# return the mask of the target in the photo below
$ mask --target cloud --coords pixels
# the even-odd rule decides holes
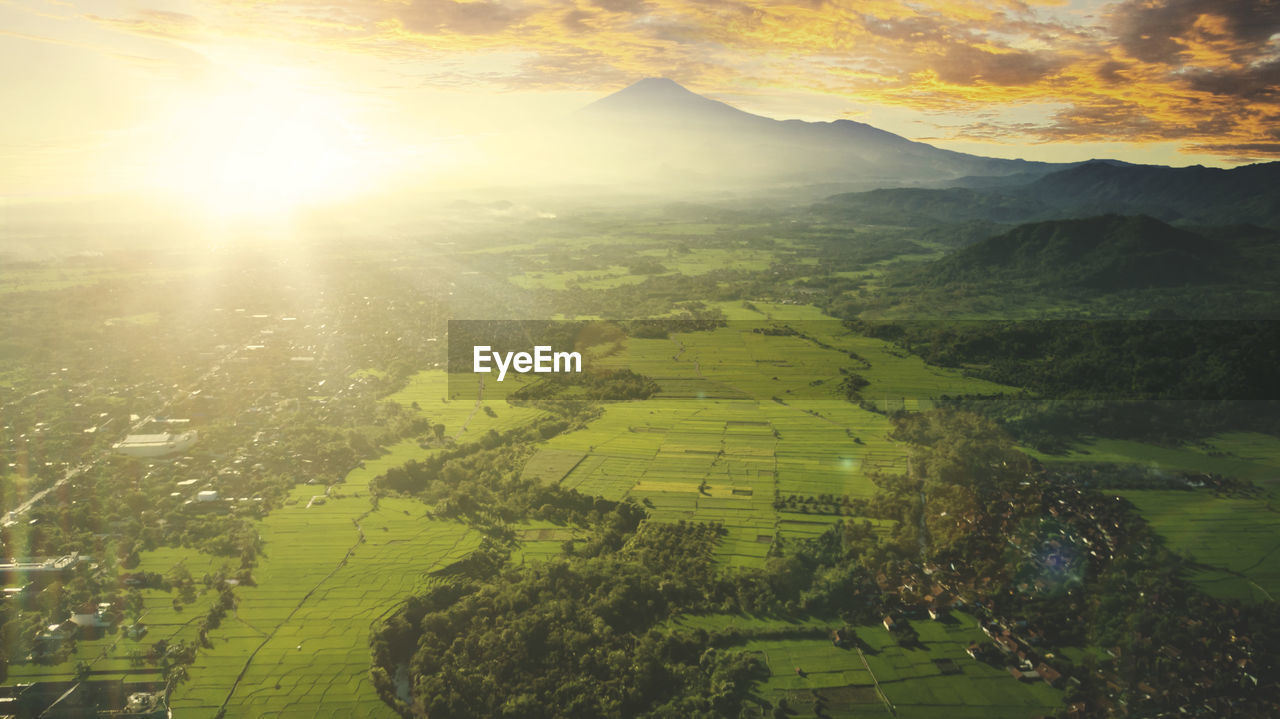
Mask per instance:
[[[1195,70],[1186,74],[1186,81],[1189,88],[1198,92],[1203,92],[1218,96],[1236,97],[1247,100],[1276,101],[1280,95],[1280,60],[1245,67],[1222,70]]]
[[[1143,62],[1181,65],[1191,60],[1194,44],[1208,44],[1217,46],[1236,62],[1246,62],[1280,30],[1280,3],[1268,0],[1125,0],[1112,12],[1118,45],[1130,56]]]
[[[201,0],[211,20],[156,10],[96,20],[120,31],[191,42],[238,37],[286,38],[312,47],[412,60],[518,53],[525,60],[496,70],[479,62],[473,71],[453,65],[422,70],[427,81],[484,83],[502,88],[551,88],[608,91],[645,76],[667,76],[703,90],[745,93],[772,87],[842,96],[861,106],[892,106],[945,117],[949,128],[965,117],[970,126],[955,128],[953,137],[1039,142],[1182,142],[1188,151],[1234,157],[1280,157],[1266,124],[1276,120],[1280,79],[1280,2],[1252,0],[1123,0],[1082,14],[1056,4],[1013,0],[611,0],[351,0],[338,5],[326,0]],[[1027,104],[1062,109],[1029,123],[1018,111]]]
[[[409,31],[430,35],[446,32],[453,32],[470,35],[482,35],[498,33],[506,30],[531,13],[530,9],[512,4],[482,0],[467,2],[455,2],[451,0],[413,0],[405,10],[399,12],[395,15]]]
[[[939,65],[938,76],[942,81],[955,84],[972,84],[983,82],[999,85],[1025,85],[1034,83],[1053,73],[1064,62],[1051,53],[1019,51],[993,52],[967,45],[955,45],[948,49]]]
[[[89,14],[88,19],[134,34],[169,39],[191,39],[204,35],[203,23],[195,16],[183,13],[151,9],[145,9],[128,18],[112,18]]]

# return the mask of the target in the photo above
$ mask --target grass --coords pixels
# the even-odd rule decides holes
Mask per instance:
[[[296,486],[286,505],[260,522],[265,551],[253,573],[256,585],[237,589],[238,605],[218,629],[209,633],[213,648],[202,650],[190,671],[191,680],[174,692],[174,712],[191,717],[214,717],[225,703],[227,716],[290,717],[393,717],[395,713],[378,698],[369,681],[369,634],[402,600],[430,583],[430,573],[464,558],[479,545],[480,535],[461,524],[427,519],[425,506],[412,499],[383,498],[375,511],[369,501],[368,483],[390,468],[433,453],[411,438],[392,446],[376,459],[367,460],[330,491],[321,505],[310,500],[327,492],[322,486]],[[452,435],[510,427],[538,412],[501,406],[495,418],[476,410],[474,402],[441,402],[445,380],[443,371],[421,374],[394,398],[407,406],[417,400],[420,412],[450,426]]]
[[[839,626],[841,622],[813,617],[795,621],[743,615],[714,615],[681,617],[671,623],[680,628],[713,630],[733,628],[749,636],[740,649],[757,655],[768,665],[771,675],[756,687],[758,695],[776,705],[781,698],[802,716],[813,710],[815,695],[821,696],[827,714],[836,718],[888,713],[890,704],[898,717],[1030,717],[1051,712],[1061,705],[1062,693],[1041,682],[1018,683],[1003,669],[973,660],[964,652],[970,641],[987,642],[974,617],[956,612],[947,622],[912,621],[924,648],[902,648],[881,625],[856,626],[860,648],[837,648],[827,638],[778,638],[779,633],[800,633]]]
[[[1135,441],[1110,439],[1091,439],[1060,455],[1046,455],[1030,450],[1023,450],[1043,462],[1084,462],[1141,464],[1159,470],[1212,473],[1253,481],[1267,487],[1280,485],[1280,439],[1265,434],[1237,432],[1221,434],[1209,438],[1200,446],[1165,447]]]
[[[905,449],[888,440],[889,420],[848,402],[839,388],[841,369],[852,365],[850,350],[870,359],[871,388],[912,403],[911,408],[925,407],[925,397],[949,393],[996,391],[1003,388],[897,356],[888,344],[850,334],[815,308],[800,305],[724,303],[719,308],[738,317],[767,317],[790,322],[805,332],[821,332],[817,342],[802,337],[756,334],[750,324],[738,324],[708,332],[678,333],[666,339],[630,339],[623,350],[600,361],[602,366],[631,369],[654,379],[663,390],[655,399],[607,404],[603,415],[586,429],[553,439],[525,470],[531,476],[611,499],[632,498],[647,505],[654,521],[719,521],[728,532],[717,550],[725,566],[760,566],[776,536],[811,537],[825,530],[838,517],[776,511],[774,497],[833,495],[868,498],[876,492],[871,476],[905,470]],[[889,523],[876,524],[883,532],[891,529]]]
[[[1280,510],[1265,500],[1216,497],[1205,491],[1130,490],[1118,493],[1135,504],[1140,512],[1171,547],[1204,567],[1191,578],[1208,593],[1219,597],[1258,600],[1280,597]]]
[[[148,632],[138,640],[128,638],[118,629],[96,639],[76,641],[75,648],[66,661],[52,665],[9,662],[7,683],[68,680],[74,678],[79,662],[89,663],[94,679],[157,680],[161,678],[160,668],[150,664],[134,665],[131,654],[145,655],[152,644],[160,640],[194,642],[198,640],[198,623],[206,614],[217,595],[202,585],[201,579],[205,573],[214,572],[232,562],[228,558],[212,556],[193,549],[163,547],[156,550],[140,553],[140,563],[133,571],[146,571],[167,574],[174,566],[185,566],[195,581],[197,595],[194,602],[175,609],[174,600],[178,593],[151,589],[139,590],[144,602],[139,621],[147,626]]]
[[[623,286],[642,283],[649,278],[644,275],[632,275],[626,267],[616,265],[597,270],[575,270],[560,272],[529,272],[509,277],[508,281],[524,289],[539,289],[562,290],[572,287],[583,289],[610,289]]]
[[[522,565],[527,562],[543,560],[559,556],[563,553],[564,542],[581,540],[585,538],[581,530],[545,521],[535,520],[519,523],[511,526],[519,541],[521,547],[512,554],[511,562],[516,565]]]
[[[1280,512],[1276,507],[1276,490],[1280,485],[1280,439],[1259,433],[1228,433],[1214,436],[1197,445],[1165,447],[1133,441],[1105,439],[1093,439],[1062,455],[1030,454],[1045,462],[1084,462],[1140,464],[1157,471],[1211,473],[1252,481],[1267,491],[1257,499],[1220,497],[1206,491],[1118,490],[1173,548],[1202,566],[1189,577],[1202,589],[1213,596],[1258,601],[1280,597]]]
[[[175,694],[174,708],[186,716],[213,716],[225,700],[229,716],[392,716],[391,710],[378,699],[368,680],[368,636],[373,627],[403,599],[424,586],[430,573],[464,557],[479,544],[479,535],[460,524],[427,520],[420,502],[385,497],[374,511],[367,500],[367,482],[373,470],[366,468],[321,505],[307,506],[315,487],[296,487],[291,498],[298,501],[267,516],[260,529],[267,550],[254,574],[257,586],[238,589],[239,605],[224,627],[210,633],[213,649],[201,653],[191,671],[191,681]]]
[[[558,483],[572,471],[587,456],[580,452],[543,448],[526,463],[522,471],[522,479],[535,479],[544,484],[553,485]]]
[[[725,566],[760,567],[776,536],[808,537],[818,534],[839,518],[777,511],[773,506],[776,497],[830,494],[869,498],[875,491],[871,474],[905,469],[905,451],[887,439],[888,420],[848,402],[839,392],[840,368],[851,364],[847,354],[795,336],[772,336],[751,332],[750,326],[731,326],[710,332],[678,333],[667,339],[629,340],[624,350],[601,361],[606,366],[631,369],[655,379],[663,390],[658,397],[645,401],[606,404],[603,416],[584,430],[553,439],[525,470],[527,474],[610,499],[632,498],[648,506],[654,521],[717,521],[728,530],[717,550]],[[764,313],[779,313],[794,321],[823,317],[812,307],[761,304]],[[750,312],[739,304],[725,306]]]
[[[418,407],[415,411],[437,424],[445,424],[446,434],[460,443],[477,437],[492,429],[500,432],[525,425],[544,413],[540,410],[513,406],[500,399],[486,399],[478,403],[474,398],[452,398],[448,373],[442,370],[428,370],[413,375],[405,388],[389,396],[386,400],[396,402],[407,408]],[[486,406],[493,411],[493,416],[483,411]]]

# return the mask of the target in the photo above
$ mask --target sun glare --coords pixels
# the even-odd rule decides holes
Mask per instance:
[[[186,203],[223,217],[279,215],[304,207],[347,198],[363,190],[376,172],[376,154],[346,118],[339,103],[285,87],[259,86],[195,101],[175,112],[169,127],[158,174],[164,189],[180,194]]]

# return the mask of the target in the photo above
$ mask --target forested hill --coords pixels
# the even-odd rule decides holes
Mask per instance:
[[[1008,224],[1109,214],[1148,215],[1176,225],[1224,225],[1244,222],[1280,230],[1280,162],[1251,165],[1228,170],[1198,166],[1181,168],[1122,164],[1108,161],[1092,161],[1043,175],[1027,173],[997,177],[970,177],[955,181],[952,187],[939,189],[893,188],[835,195],[812,207],[815,215],[896,225],[912,225],[977,221]]]
[[[1013,280],[1044,286],[1092,288],[1106,291],[1203,283],[1225,279],[1239,264],[1239,255],[1230,244],[1213,241],[1200,234],[1170,226],[1151,217],[1107,215],[1088,219],[1051,221],[1021,225],[1005,233],[968,246],[922,270],[919,277],[929,284]]]
[[[813,212],[817,215],[881,224],[896,225],[907,224],[914,225],[976,221],[984,221],[996,223],[1016,223],[1039,219],[1049,219],[1057,215],[1055,208],[1051,205],[1008,194],[965,188],[931,189],[921,188],[893,188],[835,195],[813,206]]]
[[[1228,170],[1195,166],[1182,168],[1091,162],[1042,176],[1017,191],[1017,195],[1030,202],[1041,202],[1062,207],[1070,206],[1076,215],[1107,213],[1149,214],[1171,222],[1178,221],[1201,224],[1225,224],[1244,221],[1280,228],[1280,162],[1249,165]]]

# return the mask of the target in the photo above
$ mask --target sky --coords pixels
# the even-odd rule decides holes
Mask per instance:
[[[236,206],[279,205],[428,182],[466,160],[475,138],[555,119],[644,77],[664,77],[750,112],[782,119],[853,119],[945,148],[992,156],[1062,161],[1107,157],[1142,163],[1228,165],[1280,159],[1280,0],[1122,0],[1118,2],[978,0],[284,0],[0,0],[0,60],[4,100],[0,120],[0,197],[8,202],[170,191]]]

